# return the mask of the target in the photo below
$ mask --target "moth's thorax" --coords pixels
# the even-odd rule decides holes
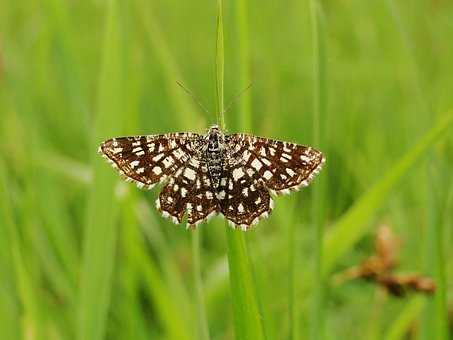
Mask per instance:
[[[210,128],[205,138],[207,144],[205,154],[208,170],[212,184],[214,189],[218,188],[223,171],[224,162],[225,156],[225,140],[224,135],[219,128],[215,125]]]

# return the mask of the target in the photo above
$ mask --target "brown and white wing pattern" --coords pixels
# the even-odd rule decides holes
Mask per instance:
[[[267,217],[273,208],[273,200],[270,195],[268,189],[260,182],[250,176],[246,166],[238,164],[228,168],[221,180],[217,196],[220,204],[220,210],[225,217],[233,227],[239,226],[242,230],[246,230],[258,223],[260,219]]]
[[[250,177],[257,181],[264,183],[265,187],[275,194],[285,194],[308,185],[311,181],[320,171],[325,161],[323,154],[311,147],[288,142],[280,141],[244,134],[234,134],[227,137],[230,151],[230,158],[234,161],[242,164]]]
[[[322,153],[310,147],[243,134],[234,134],[227,137],[229,165],[222,180],[219,195],[219,200],[222,214],[234,225],[246,230],[258,223],[261,218],[267,217],[273,208],[273,201],[270,194],[286,194],[308,184],[320,170],[324,162]]]
[[[170,177],[168,184],[163,188],[156,202],[157,209],[166,217],[171,218],[174,223],[181,223],[187,210],[187,228],[193,228],[218,213],[218,202],[212,189],[210,179],[208,173],[207,165],[195,156],[183,167],[180,168],[174,175]]]
[[[170,134],[113,138],[105,141],[99,146],[99,153],[108,160],[111,165],[119,172],[126,181],[134,181],[139,188],[151,189],[154,185],[167,179],[188,162],[196,150],[200,136],[193,133],[168,133]]]

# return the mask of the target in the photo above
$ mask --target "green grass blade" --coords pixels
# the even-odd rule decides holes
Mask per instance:
[[[403,310],[393,322],[383,338],[385,340],[395,340],[404,339],[415,318],[419,315],[423,308],[426,302],[426,298],[423,296],[416,296],[411,299],[407,304]]]
[[[328,274],[332,269],[337,260],[353,246],[367,230],[367,221],[388,197],[392,189],[401,178],[420,157],[425,153],[427,149],[443,135],[453,122],[453,112],[449,112],[442,117],[443,119],[436,125],[386,173],[386,175],[378,182],[353,205],[335,224],[324,242],[324,257],[323,274]]]
[[[107,10],[102,64],[99,85],[98,109],[94,131],[94,137],[90,144],[94,169],[92,190],[89,195],[87,223],[84,232],[84,248],[78,311],[77,338],[81,340],[95,340],[103,338],[109,305],[116,236],[117,207],[114,197],[114,189],[117,176],[100,156],[96,154],[97,147],[103,139],[118,134],[121,121],[122,109],[122,84],[121,71],[123,66],[121,61],[122,51],[121,33],[119,19],[120,12],[119,3],[115,0],[109,0]]]
[[[194,283],[196,292],[196,302],[197,308],[196,308],[198,319],[198,339],[203,340],[210,339],[208,323],[206,314],[203,284],[201,274],[200,246],[201,229],[192,232],[192,248],[193,270]]]
[[[243,232],[239,230],[234,230],[225,223],[227,237],[228,259],[230,279],[230,288],[232,299],[233,308],[235,333],[236,339],[254,339],[258,340],[264,338],[264,332],[257,300],[256,286],[253,280],[252,269]],[[216,85],[218,117],[218,122],[221,128],[225,130],[224,107],[224,44],[223,21],[223,0],[218,0],[217,32],[216,55]]]
[[[420,339],[425,340],[432,339],[445,340],[449,339],[448,332],[448,315],[446,259],[446,243],[444,238],[447,222],[445,211],[448,211],[448,191],[452,189],[452,185],[448,186],[451,171],[450,167],[444,166],[437,155],[429,158],[428,170],[426,176],[426,193],[428,208],[428,221],[427,236],[423,238],[426,245],[424,260],[424,273],[433,278],[436,284],[436,292],[432,299],[429,299],[423,311],[420,326]]]
[[[145,27],[147,41],[158,58],[158,64],[163,70],[166,83],[165,85],[175,104],[175,121],[185,128],[194,127],[201,128],[205,126],[203,119],[197,113],[196,107],[191,99],[179,87],[176,82],[182,80],[182,73],[163,34],[155,14],[156,10],[152,8],[152,2],[144,0],[134,0],[136,15],[142,20]]]
[[[239,86],[241,90],[247,87],[251,81],[250,77],[250,55],[248,27],[248,0],[236,0],[236,11],[239,47],[238,49],[239,59]],[[240,110],[238,110],[239,118],[238,120],[241,131],[247,132],[251,132],[252,122],[252,112],[250,91],[246,91],[240,98]]]
[[[253,281],[252,268],[249,257],[244,236],[242,231],[227,227],[227,237],[228,255],[230,278],[230,289],[232,297],[236,339],[265,339],[264,334],[261,313],[258,305],[256,293],[256,286]]]
[[[313,144],[322,150],[324,145],[323,136],[323,124],[326,120],[327,110],[327,98],[325,48],[324,26],[322,20],[322,10],[320,2],[316,0],[311,0],[310,5],[313,47],[314,98],[313,123],[313,134],[314,132]],[[325,210],[325,182],[324,175],[313,189],[312,207],[313,221],[316,235],[315,238],[315,260],[314,281],[318,284],[314,285],[314,298],[313,313],[310,331],[311,339],[323,339],[325,332],[325,305],[325,284],[322,273],[323,253],[322,245],[324,236]],[[297,336],[295,333],[293,339]]]
[[[162,67],[165,78],[167,89],[175,106],[174,110],[175,122],[183,131],[190,128],[204,127],[204,123],[190,99],[177,85],[176,81],[180,81],[183,79],[181,70],[171,51],[170,47],[154,14],[155,10],[152,7],[152,3],[141,0],[134,0],[135,14],[142,19],[146,34],[147,41],[156,55],[160,66]],[[198,333],[200,339],[209,339],[209,331],[208,322],[205,310],[203,283],[201,276],[201,264],[199,242],[201,229],[192,234],[192,243],[193,275],[195,291],[194,301],[195,307],[193,311],[194,317],[197,321],[198,325]],[[176,278],[175,272],[172,268],[168,268],[172,276]]]
[[[149,256],[146,244],[136,225],[136,215],[134,211],[135,199],[127,198],[124,203],[122,218],[124,227],[123,236],[121,241],[128,257],[124,265],[128,266],[138,277],[146,283],[144,293],[153,304],[156,311],[156,316],[159,320],[165,333],[165,339],[180,340],[189,340],[194,338],[191,328],[189,326],[190,315],[179,315],[184,311],[183,304],[186,301],[179,301],[180,294],[171,289],[171,283],[167,281],[168,279],[159,269],[159,263],[154,258]],[[197,337],[195,339],[203,339]]]
[[[224,108],[224,41],[223,18],[223,0],[217,0],[218,7],[217,24],[216,52],[216,88],[217,110],[217,121],[219,125],[223,129],[225,129]]]
[[[299,230],[296,218],[297,214],[295,212],[292,214],[285,215],[286,221],[284,222],[288,227],[288,266],[289,270],[288,281],[288,302],[289,324],[289,339],[295,340],[300,338],[300,331],[299,312],[300,304],[298,303],[297,294],[300,279],[298,267],[301,263],[299,254],[300,244]],[[291,210],[294,211],[294,207],[291,206]]]
[[[11,265],[18,297],[23,311],[21,315],[22,323],[17,320],[21,327],[22,338],[25,338],[27,333],[31,331],[35,334],[36,339],[44,339],[41,321],[40,305],[37,297],[37,293],[35,285],[29,271],[29,264],[25,261],[17,228],[14,222],[12,214],[13,208],[7,183],[7,178],[5,169],[5,165],[0,158],[0,187],[1,191],[0,198],[0,215],[2,223],[3,234],[7,239],[10,248],[12,264]]]

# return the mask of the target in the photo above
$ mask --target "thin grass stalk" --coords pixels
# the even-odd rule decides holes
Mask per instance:
[[[426,245],[427,251],[424,257],[426,271],[429,275],[433,276],[436,282],[436,293],[433,299],[430,299],[426,306],[420,322],[420,339],[429,339],[433,338],[441,340],[448,338],[447,314],[445,290],[445,262],[443,256],[443,249],[442,236],[444,225],[441,212],[443,200],[441,198],[445,181],[442,181],[442,174],[437,172],[435,177],[430,173],[433,169],[429,167],[427,176],[428,190],[427,195],[428,221],[427,236],[423,239]],[[421,75],[420,68],[417,63],[415,43],[407,28],[407,24],[403,19],[397,3],[392,0],[386,0],[386,6],[390,15],[393,20],[402,43],[402,47],[407,56],[406,63],[410,71],[409,73],[411,80],[408,85],[411,86],[415,94],[414,99],[418,102],[417,106],[420,112],[424,114],[424,120],[425,122],[432,117],[433,113],[427,97],[425,88]],[[431,156],[428,164],[432,167],[440,164],[435,156]],[[439,165],[438,172],[442,172]],[[442,186],[438,185],[442,182]]]
[[[175,108],[175,121],[180,122],[185,128],[190,127],[200,127],[204,126],[203,117],[197,114],[197,108],[184,92],[179,87],[176,82],[183,79],[181,70],[167,42],[156,17],[154,15],[155,11],[152,7],[152,2],[144,0],[134,0],[136,14],[143,22],[144,27],[146,31],[146,43],[148,43],[155,54],[159,64],[162,68],[162,72],[165,77],[166,85],[168,92],[172,97]]]
[[[221,129],[225,130],[224,107],[224,42],[223,19],[223,0],[218,0],[217,30],[216,47],[216,88],[217,110],[217,121]]]
[[[235,335],[237,339],[254,339],[258,340],[264,338],[263,326],[261,322],[261,316],[257,301],[256,286],[253,280],[252,269],[248,253],[244,236],[242,231],[231,229],[226,222],[226,229],[228,260],[230,275],[230,286],[233,308]],[[218,0],[217,32],[216,51],[216,82],[218,121],[219,126],[224,130],[225,129],[224,106],[224,45],[223,20],[223,0]]]
[[[138,16],[142,18],[146,31],[146,35],[152,48],[155,52],[160,64],[163,68],[166,81],[169,92],[176,106],[176,111],[178,116],[176,120],[185,129],[191,126],[195,127],[201,125],[202,119],[196,114],[197,110],[193,104],[186,95],[176,84],[177,81],[182,79],[181,72],[179,67],[162,32],[153,15],[153,10],[149,2],[141,0],[135,0],[135,9]],[[193,266],[192,277],[193,275],[195,290],[195,298],[197,325],[198,339],[210,339],[209,330],[207,317],[205,309],[203,282],[201,276],[201,263],[200,248],[201,229],[192,233],[191,242]]]
[[[297,214],[296,207],[291,206],[292,214],[287,218],[288,232],[288,266],[289,270],[288,281],[288,303],[289,325],[289,339],[295,340],[300,338],[299,327],[299,304],[297,298],[298,284],[300,277],[298,267],[298,258],[299,242],[297,223],[296,218]]]
[[[164,267],[168,266],[164,261],[168,254],[156,259],[148,255],[146,242],[140,233],[138,228],[131,227],[130,222],[136,223],[136,215],[132,213],[135,201],[128,198],[123,205],[123,214],[124,224],[129,226],[123,232],[122,239],[123,245],[128,256],[126,265],[145,283],[146,287],[142,292],[146,299],[152,301],[155,311],[155,315],[164,331],[164,339],[181,340],[201,339],[193,334],[190,316],[184,315],[186,310],[185,306],[186,302],[182,300],[184,296],[172,288],[171,278],[167,278],[167,274],[163,276],[159,264]]]
[[[43,338],[43,334],[40,304],[38,300],[37,291],[32,276],[29,271],[27,262],[24,257],[17,227],[12,214],[13,210],[12,200],[9,193],[7,175],[5,164],[0,157],[0,187],[1,191],[0,198],[0,215],[2,222],[2,226],[0,229],[4,231],[3,237],[6,237],[10,249],[12,262],[11,267],[14,274],[14,280],[18,297],[21,306],[22,312],[20,325],[21,337],[26,338],[30,329],[34,329],[34,335],[38,338]]]
[[[250,50],[249,45],[248,22],[248,0],[236,0],[236,11],[238,34],[239,50],[238,48],[239,58],[239,85],[241,90],[247,87],[250,83]],[[242,97],[240,103],[240,110],[237,111],[239,115],[238,119],[240,130],[246,132],[250,132],[252,125],[251,100],[251,96],[248,90]]]
[[[93,183],[89,195],[87,220],[84,231],[83,257],[78,308],[77,313],[77,340],[99,340],[104,338],[110,301],[110,295],[115,255],[115,249],[117,234],[117,216],[118,209],[114,191],[116,176],[96,152],[97,147],[102,140],[118,132],[121,125],[123,87],[122,70],[123,72],[122,55],[120,13],[119,3],[115,0],[110,0],[107,5],[102,64],[99,85],[98,111],[90,147],[94,172]]]
[[[401,38],[403,48],[408,57],[405,61],[411,71],[409,73],[412,78],[410,84],[413,88],[415,94],[414,99],[419,105],[416,106],[420,108],[420,113],[423,113],[431,115],[432,111],[430,105],[428,104],[429,100],[426,96],[427,91],[423,87],[423,82],[421,78],[420,69],[417,64],[416,55],[416,48],[406,28],[397,5],[394,0],[386,0],[385,3],[390,15],[395,23],[398,32]]]
[[[195,286],[196,293],[196,297],[198,329],[197,339],[204,340],[208,340],[210,339],[208,323],[205,307],[204,291],[201,273],[200,247],[201,229],[193,231],[191,240],[192,246],[193,273],[193,277]]]
[[[434,215],[431,219],[431,223],[430,228],[433,234],[433,247],[433,277],[435,278],[436,286],[436,294],[433,301],[430,303],[433,305],[434,313],[430,314],[432,315],[431,320],[436,333],[427,334],[426,339],[429,339],[432,334],[435,334],[435,338],[441,340],[445,340],[449,339],[447,295],[446,289],[447,285],[446,261],[445,260],[445,245],[443,237],[446,225],[446,217],[443,209],[446,208],[442,203],[443,201],[437,196],[435,191],[431,191],[431,195],[435,196],[430,200],[433,205],[437,202],[437,207],[431,207],[431,212]],[[441,192],[440,187],[440,180],[437,185],[438,190],[437,195]],[[434,179],[435,173],[430,173],[430,177]],[[444,176],[442,176],[445,182],[449,180]],[[432,187],[436,190],[436,184]],[[447,195],[446,195],[441,198],[447,198]]]
[[[322,123],[326,118],[327,104],[326,74],[325,63],[324,29],[322,21],[322,10],[321,5],[318,0],[310,0],[310,6],[312,33],[313,55],[314,98],[313,123],[313,144],[317,147],[322,149],[324,145],[322,135]],[[325,221],[324,214],[325,181],[321,178],[317,186],[313,187],[313,194],[312,209],[313,223],[315,230],[315,271],[314,273],[316,285],[314,287],[314,311],[311,326],[310,334],[312,339],[323,339],[325,332],[325,304],[324,300],[325,292],[325,282],[322,273],[323,248],[322,247],[324,230],[323,226]]]
[[[420,328],[420,340],[434,339],[443,340],[448,339],[448,312],[446,292],[445,253],[444,241],[446,218],[444,211],[446,207],[444,202],[448,202],[448,188],[446,184],[448,180],[445,170],[437,155],[431,155],[428,164],[426,183],[426,194],[428,205],[427,235],[425,238],[426,247],[424,259],[424,271],[433,278],[436,283],[436,291],[434,297],[428,300],[421,317]]]
[[[167,82],[167,89],[175,106],[176,122],[184,129],[200,127],[203,125],[201,117],[197,115],[195,107],[182,90],[177,86],[176,81],[182,80],[181,71],[177,63],[162,31],[154,16],[154,10],[151,3],[141,0],[134,0],[134,7],[135,13],[142,19],[146,34],[147,42],[155,53],[160,66],[162,66],[163,73]],[[201,229],[191,234],[191,244],[193,259],[193,267],[192,276],[194,280],[195,294],[192,305],[194,310],[189,316],[196,318],[197,328],[197,337],[201,339],[209,339],[208,325],[203,294],[204,291],[201,276],[201,271],[199,241]],[[183,286],[179,284],[181,278],[179,274],[175,269],[175,265],[170,261],[164,260],[165,265],[164,270],[166,273],[168,281],[177,286],[179,293],[178,299],[180,304],[186,306],[189,301],[187,294],[182,290]],[[165,243],[157,242],[155,238],[149,238],[153,245],[161,249],[160,255],[164,259],[169,257],[163,254],[168,251]]]
[[[403,311],[399,313],[395,320],[392,323],[388,330],[385,334],[383,338],[385,340],[397,340],[404,339],[409,329],[413,324],[414,320],[421,312],[426,302],[426,296],[415,296],[410,299]]]

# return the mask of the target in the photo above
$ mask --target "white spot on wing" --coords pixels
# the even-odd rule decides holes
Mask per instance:
[[[272,178],[273,174],[268,170],[266,170],[263,175],[264,178],[268,180]]]
[[[216,194],[218,195],[216,195],[219,200],[223,200],[225,198],[225,194],[226,194],[224,190],[221,191]]]
[[[310,160],[310,157],[307,156],[302,154],[300,157],[302,161],[307,163],[310,162],[311,158]]]
[[[243,154],[243,159],[245,162],[249,162],[248,161],[251,155],[251,152],[249,150],[245,150]]]
[[[261,169],[262,165],[262,163],[256,158],[252,161],[251,166],[254,167],[258,172]]]
[[[130,163],[130,165],[133,169],[134,168],[136,167],[141,163],[137,160],[133,161]]]
[[[196,176],[196,174],[194,170],[188,167],[187,167],[184,172],[184,177],[188,178],[190,180],[194,180]]]
[[[201,163],[197,160],[192,158],[190,161],[190,164],[194,166],[196,168],[198,168],[200,164]]]
[[[158,154],[151,159],[155,162],[156,162],[163,158],[165,155],[162,153],[160,153]]]
[[[270,166],[271,164],[271,162],[266,158],[264,158],[260,160],[267,166]]]
[[[177,159],[179,160],[183,158],[184,154],[183,150],[182,152],[181,149],[177,148],[179,149],[175,149],[173,152],[173,154],[176,158]]]
[[[250,178],[251,177],[255,174],[255,170],[254,172],[251,168],[247,168],[246,171]]]
[[[242,177],[244,176],[244,172],[243,172],[242,168],[235,168],[232,173],[234,180],[236,181]]]
[[[286,153],[282,153],[282,157],[287,159],[289,160],[293,159],[292,158],[291,154]]]
[[[166,157],[163,161],[163,165],[164,163],[165,168],[168,168],[174,164],[174,161],[172,157],[170,156]]]
[[[294,176],[296,174],[292,169],[288,168],[286,168],[286,171],[290,177]]]

